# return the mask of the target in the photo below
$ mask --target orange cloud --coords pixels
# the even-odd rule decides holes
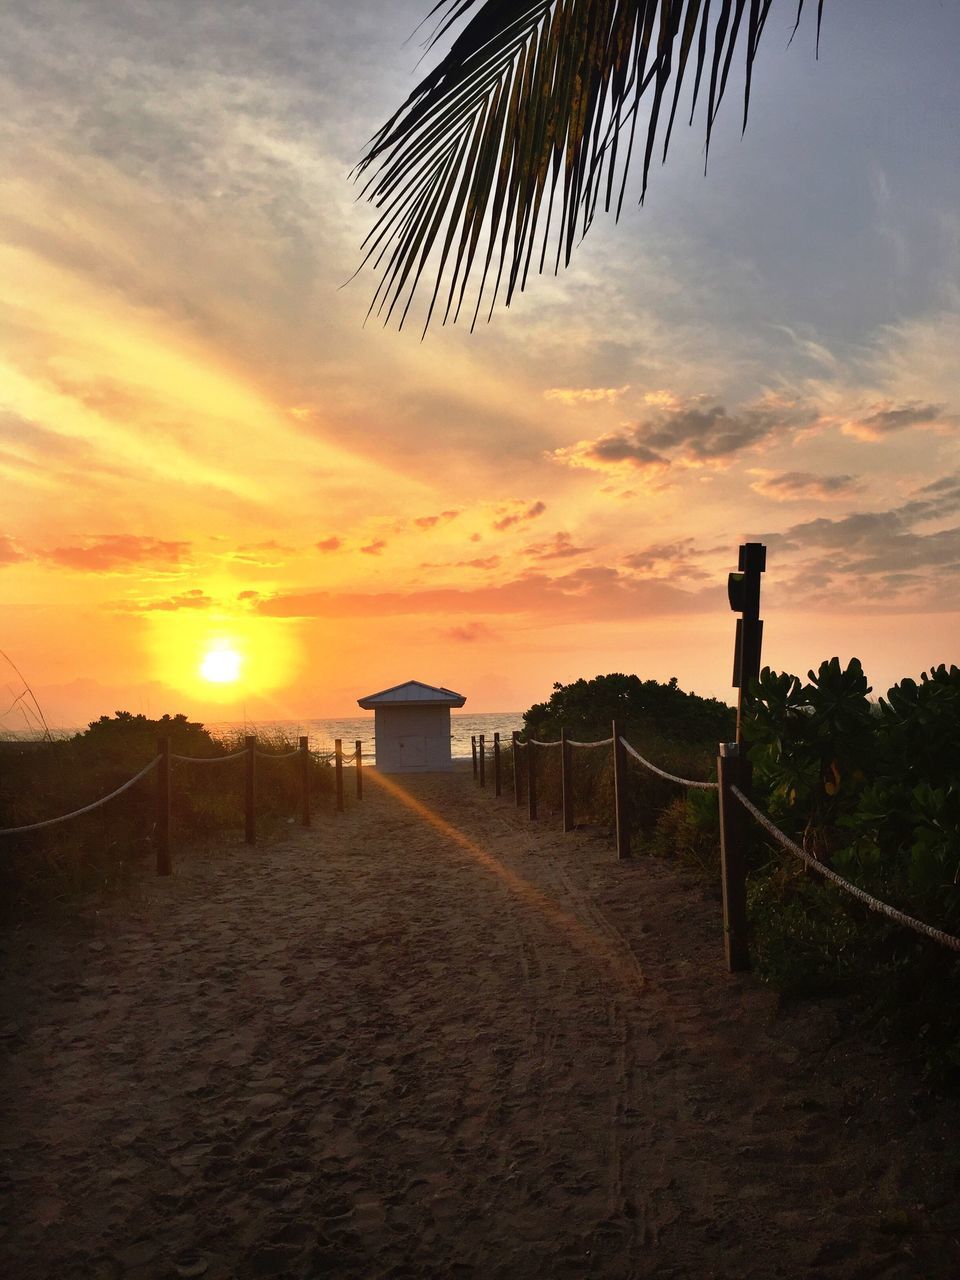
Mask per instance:
[[[332,552],[341,548],[342,544],[342,540],[336,536],[332,536],[315,543],[316,549],[322,552]]]
[[[547,510],[544,502],[538,500],[524,511],[509,513],[494,521],[492,527],[497,531],[503,531],[522,522],[526,522],[537,518]]]
[[[183,541],[169,541],[134,535],[102,535],[81,545],[57,547],[41,553],[43,558],[64,567],[92,572],[113,572],[146,563],[180,564],[187,554],[191,544]]]
[[[629,388],[629,383],[617,388],[592,387],[576,388],[550,388],[543,393],[545,399],[570,405],[581,403],[593,404],[598,403],[610,403],[620,398]]]
[[[375,539],[369,544],[360,548],[362,553],[372,556],[379,556],[387,544],[384,539]]]

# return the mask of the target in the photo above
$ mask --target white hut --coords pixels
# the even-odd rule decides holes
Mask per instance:
[[[432,686],[412,680],[357,700],[361,708],[375,710],[376,768],[387,773],[402,773],[447,770],[452,767],[450,712],[452,707],[462,707],[466,700],[465,696],[445,688]]]

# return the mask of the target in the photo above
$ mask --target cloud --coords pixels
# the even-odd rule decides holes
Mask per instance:
[[[425,530],[430,529],[442,522],[447,523],[455,519],[459,516],[460,512],[456,510],[445,510],[437,515],[433,515],[415,518],[412,523],[419,528]]]
[[[183,541],[169,541],[134,535],[101,535],[76,546],[61,546],[40,553],[43,558],[66,568],[96,572],[109,572],[147,563],[180,564],[187,554],[191,544]]]
[[[799,471],[777,472],[754,469],[749,473],[757,477],[749,486],[756,492],[778,501],[786,501],[808,499],[828,500],[848,496],[859,487],[857,477],[846,474],[822,475]]]
[[[567,558],[585,554],[592,550],[592,547],[582,547],[574,545],[570,534],[565,531],[559,531],[554,536],[552,540],[528,545],[524,550],[527,555],[536,560],[543,561]]]
[[[511,527],[523,522],[527,522],[537,518],[547,510],[544,502],[538,500],[523,511],[508,513],[495,520],[492,526],[494,530],[502,532]]]
[[[723,588],[687,591],[666,582],[632,577],[607,566],[586,566],[554,578],[542,572],[530,572],[503,583],[469,587],[424,588],[407,592],[354,592],[306,591],[280,594],[260,600],[257,611],[272,617],[368,618],[425,615],[457,616],[474,620],[485,615],[535,614],[541,621],[595,620],[600,615],[610,618],[633,618],[687,614],[718,607]]]
[[[847,423],[843,427],[844,433],[863,440],[874,441],[890,433],[915,427],[930,427],[942,421],[947,407],[942,404],[933,404],[910,400],[898,405],[888,401],[873,405],[867,415]]]
[[[424,562],[419,565],[420,569],[469,568],[480,570],[489,570],[498,567],[501,563],[501,558],[498,554],[485,557],[481,557],[445,563]]]
[[[683,538],[675,541],[650,545],[624,556],[622,564],[644,575],[665,579],[671,577],[693,580],[706,580],[711,576],[702,569],[695,557],[709,553],[698,551],[693,538]]]
[[[495,639],[497,634],[485,623],[479,620],[460,625],[454,626],[440,631],[440,637],[447,640],[458,643],[475,643],[479,641]]]
[[[566,404],[572,404],[585,403],[589,404],[602,403],[611,403],[617,400],[629,390],[629,383],[616,388],[594,387],[572,388],[549,388],[543,394],[545,399]]]
[[[340,538],[336,536],[331,536],[315,543],[316,550],[327,553],[335,551],[341,548],[342,542]]]
[[[379,556],[383,550],[387,545],[386,541],[382,539],[374,539],[372,542],[360,548],[361,552],[367,555],[374,556]]]
[[[179,595],[170,598],[150,601],[130,602],[122,602],[116,607],[125,612],[170,612],[186,610],[208,609],[216,602],[201,589],[193,589]]]
[[[630,468],[654,476],[677,462],[690,466],[723,463],[743,451],[755,448],[776,437],[787,436],[818,421],[819,413],[809,406],[771,396],[731,413],[721,404],[704,407],[698,399],[683,401],[666,393],[657,393],[653,400],[651,416],[621,430],[604,434],[592,440],[583,440],[552,452],[553,460],[568,466],[602,470],[606,468]]]
[[[29,558],[19,548],[11,538],[5,535],[0,535],[0,565],[7,565],[23,561]]]

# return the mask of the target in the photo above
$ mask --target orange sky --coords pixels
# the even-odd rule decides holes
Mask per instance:
[[[119,708],[221,719],[352,714],[358,696],[411,677],[461,690],[473,711],[520,709],[549,695],[552,682],[624,669],[728,698],[733,627],[724,585],[743,538],[768,540],[765,661],[800,672],[834,653],[860,656],[877,689],[935,662],[957,660],[960,478],[956,352],[960,347],[960,234],[955,77],[931,56],[905,110],[887,91],[891,61],[901,57],[897,6],[882,3],[870,34],[843,17],[825,29],[821,59],[776,44],[753,92],[765,109],[739,142],[735,110],[718,136],[705,180],[695,140],[665,168],[644,209],[596,230],[560,280],[543,279],[488,327],[395,332],[361,324],[374,283],[366,277],[344,289],[370,216],[346,178],[368,134],[409,87],[416,50],[402,45],[422,11],[410,0],[381,21],[382,7],[280,4],[269,27],[253,12],[227,20],[217,5],[107,6],[93,14],[56,1],[5,20],[4,182],[0,187],[0,462],[3,475],[3,648],[29,679],[53,724],[71,725]],[[240,680],[220,686],[199,674],[211,646],[240,654]],[[930,49],[946,47],[955,15],[936,13]]]

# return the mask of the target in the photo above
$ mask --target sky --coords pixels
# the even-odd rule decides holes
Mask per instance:
[[[861,657],[875,690],[958,655],[960,600],[960,79],[956,75],[960,9],[941,0],[827,0],[818,60],[812,11],[790,44],[794,5],[775,3],[756,67],[746,135],[734,91],[722,107],[705,174],[702,121],[675,135],[667,165],[653,172],[644,207],[629,199],[619,222],[600,217],[563,274],[537,278],[487,325],[386,328],[364,321],[377,278],[355,272],[372,215],[349,176],[368,139],[415,84],[426,0],[215,0],[7,0],[0,8],[0,548],[3,653],[29,683],[51,723],[70,726],[121,709],[223,720],[352,715],[358,697],[411,678],[458,689],[473,712],[526,709],[560,682],[623,670],[729,700],[734,624],[725,589],[742,540],[766,542],[764,663],[801,674],[828,657]],[[2,669],[11,702],[23,688],[12,667]],[[0,729],[22,725],[14,705]]]

